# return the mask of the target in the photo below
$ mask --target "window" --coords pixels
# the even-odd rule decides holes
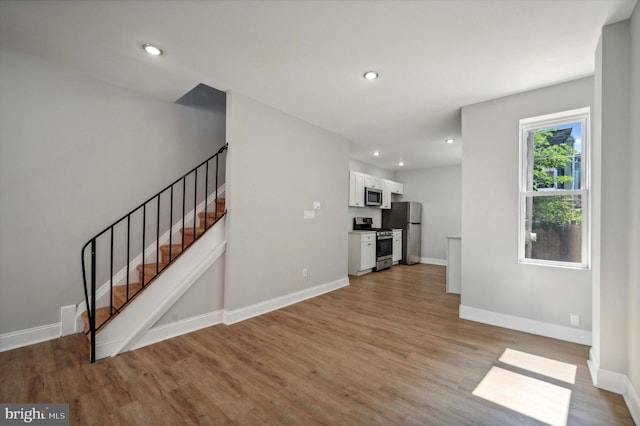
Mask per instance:
[[[589,248],[588,222],[589,214],[588,181],[589,107],[570,111],[520,120],[520,207],[519,262],[558,266],[585,268],[589,266]]]

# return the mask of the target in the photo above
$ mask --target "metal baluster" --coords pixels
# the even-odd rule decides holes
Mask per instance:
[[[157,221],[156,232],[157,230],[156,237],[156,276],[159,272],[159,241],[160,219],[160,201],[161,193],[158,194],[157,211]]]
[[[196,231],[196,219],[197,199],[197,178],[198,170],[196,167],[195,171],[194,184],[194,199],[193,220],[193,238],[195,242],[195,240],[197,236]]]
[[[169,263],[173,262],[172,261],[172,234],[173,212],[173,185],[171,185],[170,192],[170,214],[169,241]]]
[[[111,229],[110,236],[110,315],[112,314],[113,310],[113,259],[114,237],[113,235],[114,231],[114,225],[112,225],[110,229]]]
[[[143,206],[143,214],[142,235],[142,287],[146,286],[145,285],[145,248],[146,214],[146,202]]]
[[[127,216],[127,255],[126,278],[126,300],[128,303],[129,299],[129,288],[130,280],[129,276],[130,262],[130,219],[131,215],[129,213]]]
[[[182,251],[184,251],[184,243],[186,227],[185,222],[185,211],[186,189],[186,176],[184,176],[183,179],[183,184],[182,215]]]
[[[208,175],[209,165],[209,161],[208,159],[206,163],[205,176],[205,196],[204,217],[204,227],[205,231],[207,229],[208,221],[207,213],[208,199]]]
[[[220,151],[219,151],[215,158],[216,158],[216,166],[215,187],[215,209],[214,218],[215,216],[214,222],[217,221],[218,217],[218,173],[219,161]]]
[[[91,335],[91,363],[95,362],[96,332],[96,262],[96,239],[94,238],[91,243],[91,261],[92,265],[91,278],[91,304],[90,308],[91,314],[89,317],[89,324]]]

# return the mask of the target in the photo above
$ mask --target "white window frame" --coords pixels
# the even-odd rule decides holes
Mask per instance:
[[[577,109],[523,119],[519,120],[519,155],[520,159],[519,184],[518,257],[519,263],[578,269],[589,269],[591,258],[590,242],[591,234],[590,218],[591,214],[590,179],[590,147],[591,143],[590,120],[590,107]],[[526,229],[526,203],[527,197],[552,196],[555,195],[580,195],[582,204],[582,234],[581,249],[581,263],[525,258]],[[573,122],[582,122],[581,163],[581,188],[574,190],[558,190],[530,191],[527,187],[527,138],[528,132],[542,128],[552,127]]]

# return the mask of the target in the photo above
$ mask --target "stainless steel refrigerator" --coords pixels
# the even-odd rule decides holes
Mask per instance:
[[[382,227],[385,228],[403,229],[403,250],[401,263],[409,265],[420,262],[421,250],[421,216],[422,208],[421,203],[415,202],[391,202],[391,209],[382,210]]]

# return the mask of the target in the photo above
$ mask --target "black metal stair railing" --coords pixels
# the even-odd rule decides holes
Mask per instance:
[[[146,287],[184,251],[187,246],[198,238],[210,227],[208,213],[209,188],[211,184],[215,187],[214,216],[213,224],[226,213],[226,209],[218,216],[218,186],[222,155],[228,148],[228,144],[224,144],[216,153],[93,237],[82,247],[82,270],[85,299],[88,319],[91,344],[91,363],[95,362],[96,334],[112,317],[116,315],[132,300],[135,295]],[[107,317],[97,324],[96,311],[96,284],[98,282],[109,282],[109,308]],[[114,306],[114,270],[116,262],[126,270],[125,283],[125,302],[118,306]],[[145,280],[146,266],[145,246],[149,227],[155,235],[155,275]],[[139,288],[130,294],[130,269],[132,253],[141,253],[141,267]],[[193,210],[193,241],[185,245],[185,235],[187,228],[185,221],[185,215],[188,210]],[[160,263],[160,246],[161,232],[168,233],[168,263]],[[196,219],[198,202],[201,198],[204,202],[204,231],[198,234],[196,227]],[[180,223],[181,233],[180,252],[173,256],[173,228]],[[174,225],[174,206],[176,202],[182,213]],[[132,241],[141,241],[140,250],[132,249]],[[215,169],[215,173],[209,174],[210,165]],[[198,184],[199,170],[203,177]]]

